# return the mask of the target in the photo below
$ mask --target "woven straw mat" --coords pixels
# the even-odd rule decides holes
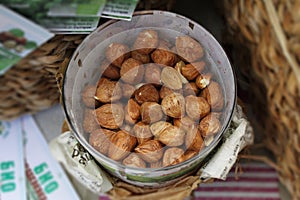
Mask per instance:
[[[238,83],[247,95],[247,100],[253,109],[253,114],[252,123],[256,125],[264,133],[263,142],[267,148],[274,156],[275,162],[281,181],[288,189],[293,199],[300,199],[300,65],[300,1],[288,0],[229,0],[223,2],[222,12],[224,16],[226,25],[226,43],[230,44],[233,52],[232,59],[235,66],[237,66],[238,78]]]

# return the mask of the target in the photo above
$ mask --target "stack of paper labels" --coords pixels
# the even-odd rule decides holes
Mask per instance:
[[[0,153],[0,200],[26,200],[57,199],[72,200],[80,199],[77,193],[62,168],[52,155],[45,139],[31,116],[27,115],[12,121],[0,121],[0,144],[1,148]]]

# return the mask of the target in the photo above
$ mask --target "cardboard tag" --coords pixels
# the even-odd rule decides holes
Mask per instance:
[[[7,8],[0,4],[0,67],[0,75],[4,74],[4,73],[20,60],[26,56],[42,44],[54,36],[55,35],[42,27],[30,21],[22,16],[11,10]]]
[[[7,200],[11,200],[15,199],[22,200],[26,200],[26,182],[24,166],[23,143],[23,137],[21,127],[21,123],[20,119],[12,121],[0,121],[0,144],[1,148],[0,151],[0,199]]]
[[[80,199],[70,182],[62,168],[59,164],[54,158],[50,151],[47,143],[40,130],[37,126],[31,115],[28,115],[21,118],[22,124],[22,128],[24,132],[25,139],[24,148],[26,164],[26,173],[28,180],[29,185],[28,188],[28,194],[31,199],[60,199],[63,197],[64,200],[75,200]]]

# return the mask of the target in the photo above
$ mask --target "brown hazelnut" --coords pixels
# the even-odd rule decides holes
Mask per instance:
[[[106,60],[104,60],[101,65],[100,68],[100,69],[103,73],[102,72],[102,76],[106,77],[110,79],[116,80],[120,78],[120,68],[113,65]]]
[[[128,59],[124,61],[121,67],[120,73],[121,77],[121,81],[122,80],[126,83],[132,84],[136,84],[140,83],[143,79],[144,74],[144,70],[143,63],[138,60],[136,60],[132,58],[128,58]]]
[[[172,67],[164,67],[161,73],[161,81],[165,86],[170,88],[171,89],[177,90],[182,88],[182,82],[181,77],[178,71]]]
[[[136,151],[142,159],[150,163],[153,163],[158,161],[162,158],[163,154],[163,146],[159,141],[155,140],[150,140],[138,145],[135,149],[135,153]]]
[[[159,48],[157,48],[153,53],[152,51],[151,57],[153,61],[153,62],[164,65],[168,66],[172,66],[176,63],[177,59],[177,57],[174,53],[167,49]]]
[[[187,79],[191,81],[192,80],[193,80],[203,71],[205,67],[205,62],[203,61],[199,61],[201,62],[195,62],[190,64],[186,64],[186,65],[182,67],[181,72],[183,76],[187,78]]]
[[[139,144],[141,144],[152,139],[153,137],[152,133],[151,132],[150,127],[149,125],[142,122],[139,122],[134,125],[133,130],[137,139]]]
[[[107,129],[101,128],[102,129],[97,129],[91,132],[90,136],[89,137],[89,142],[95,149],[101,153],[106,155],[108,151],[110,144],[110,139],[115,133],[116,132]]]
[[[159,39],[159,41],[158,48],[163,49],[164,49],[168,50],[172,48],[172,46],[171,42],[166,39]]]
[[[157,137],[167,128],[171,126],[172,126],[172,124],[168,122],[163,121],[159,121],[157,122],[156,122],[150,125],[150,129],[152,134],[156,137]]]
[[[203,140],[200,132],[197,126],[195,126],[187,131],[186,134],[185,141],[185,145],[188,150],[192,150],[198,152],[202,149],[203,145]]]
[[[158,37],[158,33],[156,31],[152,30],[148,29],[150,30],[145,30],[140,32],[137,37],[134,43],[133,48],[134,50],[139,52],[140,53],[144,54],[148,54],[152,51],[157,47],[159,41]]]
[[[163,98],[161,104],[163,112],[167,115],[174,118],[179,118],[185,115],[185,101],[184,97],[180,94],[176,93],[173,93]]]
[[[206,74],[202,74],[198,75],[198,76],[195,81],[195,83],[199,89],[203,89],[209,85],[211,81],[212,74],[208,73]]]
[[[141,106],[141,121],[147,124],[153,123],[158,121],[162,119],[163,117],[163,112],[161,107],[162,106],[155,102],[144,102]]]
[[[195,121],[194,121],[187,116],[183,116],[185,117],[174,119],[173,121],[174,125],[179,128],[187,132],[189,130],[195,127],[196,127],[196,125]]]
[[[168,146],[179,146],[183,144],[184,142],[185,132],[181,129],[175,126],[171,126],[166,128],[156,137],[161,143],[162,143]]]
[[[136,123],[140,116],[140,106],[135,100],[131,99],[129,99],[127,105],[125,107],[125,121],[130,124],[132,124]]]
[[[160,84],[161,74],[161,67],[159,65],[152,63],[145,65],[145,76],[144,74],[145,82],[147,83]]]
[[[180,36],[176,38],[176,49],[178,54],[185,60],[189,62],[193,62],[197,60],[203,56],[204,52],[202,47],[199,42],[194,39],[190,37],[185,35],[186,36]]]
[[[181,163],[197,155],[199,153],[195,151],[186,151],[184,155],[183,155],[179,158],[178,158],[174,164],[174,165],[177,164]]]
[[[182,94],[182,89],[177,90],[173,90],[165,86],[162,86],[159,92],[160,98],[162,99],[169,95],[173,93],[177,93]]]
[[[200,121],[199,125],[199,129],[202,136],[205,137],[209,136],[214,135],[220,131],[221,129],[221,124],[218,118],[217,119],[217,115],[215,115],[212,113],[210,113]]]
[[[157,89],[151,84],[145,84],[138,88],[135,93],[135,99],[139,104],[143,104],[145,102],[159,102],[159,95]]]
[[[121,86],[122,91],[123,95],[123,97],[125,97],[127,99],[131,98],[134,94],[135,90],[135,87],[129,84],[123,83],[125,84],[120,84]]]
[[[89,85],[85,87],[81,95],[82,95],[82,100],[85,105],[86,106],[90,108],[94,108],[99,106],[100,103],[98,101],[97,102],[95,98],[96,90],[96,86]]]
[[[119,43],[111,43],[107,48],[105,53],[107,60],[118,67],[122,67],[121,66],[124,60],[128,57],[127,55],[129,51],[129,47],[123,44]]]
[[[211,83],[205,88],[203,90],[201,94],[207,101],[210,105],[212,110],[215,111],[220,111],[223,109],[224,103],[224,98],[222,90],[220,86],[217,82],[213,81],[211,81]]]
[[[132,51],[131,54],[131,56],[133,59],[141,61],[143,64],[149,63],[150,61],[150,56],[148,54],[144,54],[140,53],[137,51]]]
[[[119,83],[115,81],[110,81],[109,79],[105,78],[101,78],[98,83],[97,89],[96,91],[95,98],[99,101],[103,103],[107,103],[119,100],[122,96],[122,91]]]
[[[146,168],[146,164],[145,161],[140,158],[137,154],[133,153],[129,154],[123,161],[123,164],[130,167],[145,168]]]
[[[123,130],[121,130],[111,136],[110,141],[111,139],[111,143],[108,150],[108,157],[114,160],[120,160],[127,156],[134,148],[135,147],[137,142],[136,138],[129,133]]]
[[[151,163],[150,164],[150,168],[161,168],[162,166],[162,162],[160,159],[159,161]]]
[[[110,129],[116,129],[120,127],[123,123],[124,117],[124,112],[123,107],[119,104],[105,104],[95,110],[96,117],[99,124],[103,127]]]
[[[197,96],[199,92],[198,88],[194,82],[190,82],[190,83],[185,84],[183,88],[183,95],[186,96],[192,95]]]
[[[189,117],[194,120],[198,120],[202,118],[207,115],[210,111],[210,106],[207,101],[203,97],[199,97],[191,95],[185,98],[186,106],[186,112]]]
[[[164,153],[162,162],[163,166],[164,167],[168,166],[173,165],[176,163],[176,160],[183,156],[184,152],[181,148],[175,147],[171,147],[171,148],[166,149]]]
[[[174,68],[177,70],[180,76],[182,83],[185,84],[189,82],[182,74],[182,67],[186,65],[185,64],[182,60],[179,60],[176,64]]]
[[[90,133],[95,130],[98,129],[99,129],[99,124],[97,122],[96,116],[94,111],[96,111],[91,109],[86,109],[84,113],[83,126],[84,131],[88,133]]]

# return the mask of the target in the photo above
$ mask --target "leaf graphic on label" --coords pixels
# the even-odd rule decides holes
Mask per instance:
[[[16,37],[23,37],[24,35],[24,33],[21,29],[15,28],[8,31]]]

